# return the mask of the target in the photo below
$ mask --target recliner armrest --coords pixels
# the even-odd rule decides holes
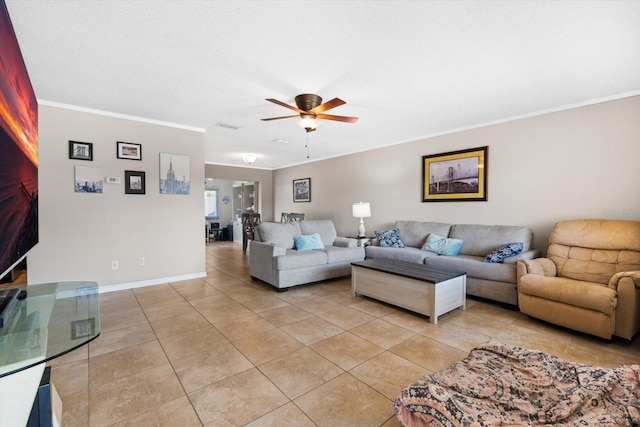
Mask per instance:
[[[550,259],[546,258],[526,259],[520,258],[516,261],[517,267],[517,277],[519,278],[525,274],[532,274],[546,276],[551,277],[555,277],[557,273],[556,265]]]
[[[617,290],[619,282],[623,279],[628,277],[632,280],[634,284],[636,289],[640,289],[640,271],[630,271],[620,272],[616,274],[611,278],[609,282],[608,287],[612,289]]]

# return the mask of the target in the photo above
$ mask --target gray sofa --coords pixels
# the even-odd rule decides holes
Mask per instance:
[[[355,239],[338,236],[332,220],[304,220],[292,223],[262,222],[255,231],[255,239],[250,242],[249,251],[249,259],[250,275],[252,279],[258,279],[268,283],[279,289],[285,289],[292,286],[344,276],[351,275],[351,263],[365,259],[364,248],[358,247]],[[307,236],[314,233],[319,233],[324,248],[320,249],[299,251],[294,246],[294,236]]]
[[[519,258],[532,259],[540,256],[540,251],[532,248],[533,233],[530,228],[518,226],[459,224],[412,221],[397,221],[395,225],[405,246],[405,248],[380,247],[374,239],[374,244],[366,247],[366,257],[402,260],[425,264],[441,269],[463,271],[467,272],[467,294],[485,298],[517,306],[516,269],[515,261]],[[441,255],[421,249],[429,233],[444,237],[463,240],[463,245],[456,256]],[[523,251],[498,263],[484,263],[485,256],[501,246],[515,242],[523,242]]]

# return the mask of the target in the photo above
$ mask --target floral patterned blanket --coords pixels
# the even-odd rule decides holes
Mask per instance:
[[[497,344],[488,344],[473,349],[465,359],[439,372],[421,377],[418,381],[402,390],[395,402],[395,411],[398,418],[405,427],[429,426],[512,426],[545,425],[602,426],[640,426],[640,365],[625,365],[612,370],[583,364],[567,362],[543,352]]]

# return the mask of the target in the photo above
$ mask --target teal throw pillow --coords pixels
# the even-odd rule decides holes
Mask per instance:
[[[464,241],[459,239],[447,238],[431,233],[427,238],[424,245],[422,246],[422,250],[434,252],[440,255],[456,256],[463,245]]]
[[[324,249],[324,246],[320,236],[317,232],[309,235],[298,235],[294,236],[294,240],[297,251],[302,251],[320,249]]]
[[[375,233],[381,247],[404,248],[405,246],[403,242],[400,237],[399,228],[395,228],[391,230],[376,230]]]
[[[523,250],[523,243],[517,242],[504,245],[496,249],[489,254],[485,256],[484,262],[489,263],[500,263],[506,258],[514,256],[522,252]]]

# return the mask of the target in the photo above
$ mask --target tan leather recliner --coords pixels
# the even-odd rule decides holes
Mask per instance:
[[[518,304],[521,312],[535,318],[611,340],[613,334],[630,340],[640,329],[640,221],[602,220],[573,220],[556,223],[550,235],[547,257],[532,260],[518,259],[517,267]]]

